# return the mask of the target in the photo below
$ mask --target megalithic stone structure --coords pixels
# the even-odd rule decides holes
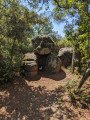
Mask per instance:
[[[56,73],[60,71],[62,62],[61,61],[58,56],[54,55],[53,53],[54,47],[55,45],[53,40],[50,36],[46,35],[39,35],[35,37],[34,37],[31,39],[33,47],[34,48],[33,53],[28,53],[24,55],[22,65],[22,69],[25,71],[23,72],[25,76],[32,77],[33,77],[38,74],[39,69],[41,71],[42,71],[46,72],[50,74]]]

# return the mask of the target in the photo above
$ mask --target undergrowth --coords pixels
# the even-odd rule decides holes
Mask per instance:
[[[77,90],[77,88],[78,82],[77,77],[74,77],[72,80],[68,81],[66,85],[66,89],[67,89],[69,93],[69,98],[70,96],[71,100],[80,101],[82,101],[90,104],[90,100],[89,91],[90,87],[89,86],[86,88],[82,90]],[[89,80],[89,82],[90,82],[90,81]]]

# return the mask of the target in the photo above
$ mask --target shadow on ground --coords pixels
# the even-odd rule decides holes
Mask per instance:
[[[15,81],[11,82],[7,83],[9,84],[4,84],[0,86],[0,93],[3,93],[1,94],[0,95],[0,120],[63,120],[64,115],[65,116],[70,119],[73,117],[71,116],[77,116],[70,108],[66,107],[64,107],[60,104],[58,104],[58,100],[61,96],[63,92],[63,95],[65,91],[64,90],[62,87],[58,89],[51,91],[49,91],[45,90],[45,87],[39,87],[41,86],[34,88],[36,87],[29,86],[26,84],[25,79],[17,78]],[[57,119],[55,118],[54,118],[55,113],[59,110],[60,111],[58,115],[56,115]],[[59,105],[57,107],[57,108],[52,109],[53,104]],[[52,118],[53,116],[53,119],[50,118]]]
[[[48,78],[53,79],[51,80],[59,81],[64,79],[65,77],[66,79],[66,72],[65,74],[64,70],[61,69],[60,72],[59,72],[55,74],[50,74],[43,72],[39,71],[38,75],[33,78],[26,78],[27,80],[32,81],[36,81],[40,80],[41,77]]]
[[[75,120],[79,119],[78,117],[79,113],[82,115],[80,112],[77,112],[77,108],[82,108],[87,110],[87,106],[83,108],[82,107],[86,105],[80,104],[81,106],[75,102],[69,101],[71,100],[66,97],[68,96],[65,87],[59,86],[57,89],[51,90],[46,89],[45,86],[39,86],[37,87],[28,85],[26,80],[25,79],[20,77],[16,77],[15,80],[7,83],[3,84],[0,85],[0,120]],[[58,73],[53,75],[49,75],[44,73],[41,74],[41,73],[35,78],[34,78],[35,80],[39,80],[41,77],[50,78],[53,80],[57,81],[62,80],[66,77],[66,73],[62,70]],[[34,82],[36,82],[37,81],[33,81],[33,79],[30,79]],[[63,96],[66,99],[62,99]],[[67,82],[67,79],[66,80]],[[58,85],[58,82],[57,83]]]

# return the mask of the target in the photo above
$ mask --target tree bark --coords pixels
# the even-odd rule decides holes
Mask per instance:
[[[72,61],[72,73],[74,73],[75,65],[75,47],[73,48]]]
[[[72,60],[72,73],[74,73],[75,67],[78,67],[78,72],[81,73],[81,52],[79,51],[77,51],[77,47],[75,45],[73,49]]]
[[[12,63],[13,59],[13,55],[15,44],[16,38],[14,38],[14,39],[11,51],[11,55],[9,67],[9,71],[13,70],[12,69],[12,67],[13,61]]]
[[[90,68],[88,68],[82,78],[78,86],[78,89],[80,89],[84,83],[86,81],[89,76],[90,78]]]

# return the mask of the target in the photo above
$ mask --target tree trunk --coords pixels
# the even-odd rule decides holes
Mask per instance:
[[[72,61],[72,73],[74,73],[75,65],[75,47],[73,48]]]
[[[90,68],[88,68],[82,78],[78,86],[78,89],[80,89],[84,83],[90,75]]]
[[[11,55],[9,67],[9,71],[13,70],[12,69],[13,61],[13,55],[15,44],[16,38],[14,38],[14,39],[11,51]]]
[[[73,49],[72,60],[72,73],[74,73],[75,67],[78,67],[78,72],[81,73],[81,52],[79,50],[78,52],[76,47],[75,45]]]

